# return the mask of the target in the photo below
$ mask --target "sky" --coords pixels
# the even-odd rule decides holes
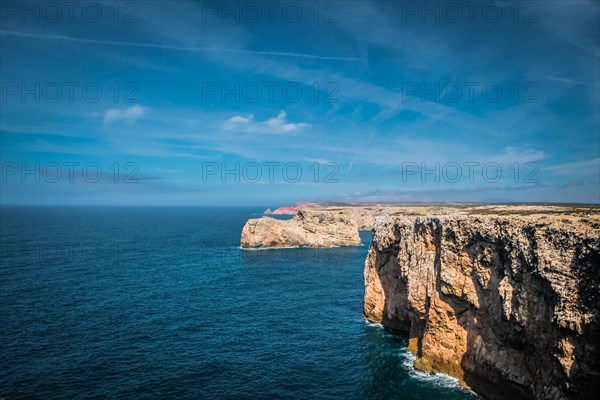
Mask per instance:
[[[266,208],[307,201],[380,202],[567,202],[600,203],[600,1],[266,1],[134,1],[112,2],[2,1],[0,12],[0,55],[1,89],[0,110],[1,204],[260,206]]]

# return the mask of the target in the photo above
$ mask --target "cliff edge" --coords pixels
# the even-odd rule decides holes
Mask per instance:
[[[409,350],[417,355],[415,367],[425,371],[446,373],[456,377],[478,393],[490,399],[588,399],[597,396],[600,379],[599,349],[600,259],[600,218],[599,213],[571,215],[552,212],[497,216],[467,212],[459,215],[378,217],[374,225],[374,236],[365,265],[364,318],[409,335]]]

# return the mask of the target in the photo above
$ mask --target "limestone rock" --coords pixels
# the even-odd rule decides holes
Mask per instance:
[[[242,230],[241,247],[246,248],[291,247],[299,246],[322,247],[359,245],[361,243],[356,222],[344,212],[328,211],[318,211],[300,210],[291,220],[281,220],[264,216],[258,219],[249,219]]]
[[[596,210],[593,215],[563,215],[551,212],[533,215],[498,215],[459,213],[454,215],[379,217],[374,223],[374,236],[365,265],[364,318],[409,334],[409,350],[416,354],[415,367],[426,371],[447,373],[454,376],[483,396],[492,399],[592,399],[599,393],[600,373],[599,355],[600,337],[599,321],[600,291],[600,216]]]

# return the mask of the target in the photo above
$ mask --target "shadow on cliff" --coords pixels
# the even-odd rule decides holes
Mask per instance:
[[[433,220],[427,224],[415,224],[413,233],[425,250],[421,255],[426,263],[432,262],[427,253],[435,252],[432,260],[435,283],[432,289],[428,281],[422,312],[413,310],[408,298],[406,273],[402,271],[398,260],[402,243],[401,233],[395,225],[392,240],[383,244],[375,243],[375,268],[385,297],[381,323],[388,328],[409,335],[409,348],[421,358],[421,341],[428,323],[432,291],[452,309],[458,325],[466,331],[466,351],[460,360],[466,385],[490,399],[562,399],[565,395],[574,399],[595,398],[600,389],[599,337],[600,329],[598,322],[600,295],[600,242],[591,240],[583,243],[577,249],[568,269],[576,275],[576,295],[580,314],[593,316],[583,326],[585,333],[577,338],[573,331],[560,327],[554,319],[560,298],[551,284],[541,273],[539,268],[537,235],[535,227],[524,228],[522,234],[528,245],[522,247],[511,240],[509,232],[503,232],[500,236],[484,237],[478,232],[472,232],[466,244],[457,242],[456,233],[447,227],[444,231],[439,221]],[[463,295],[444,294],[442,284],[442,239],[446,247],[457,246],[454,251],[467,253],[471,263],[461,270],[469,275],[477,296],[478,308]]]
[[[598,319],[600,315],[600,294],[598,288],[600,288],[600,240],[594,241],[590,240],[585,242],[577,248],[572,261],[575,273],[579,297],[579,303],[582,313],[594,315],[589,324],[583,327],[584,331],[582,336],[588,340],[577,344],[573,350],[575,361],[571,367],[570,374],[579,398],[595,398],[600,392],[600,323]],[[587,361],[582,363],[578,360]]]
[[[400,234],[394,227],[394,240],[386,247],[379,247],[378,243],[373,241],[371,245],[377,247],[377,251],[374,256],[375,258],[374,262],[378,277],[384,294],[385,301],[382,314],[381,322],[386,328],[399,333],[405,334],[409,334],[411,325],[411,321],[409,317],[409,305],[407,293],[407,282],[399,273],[399,266],[397,257],[400,247]]]
[[[394,225],[393,240],[384,246],[374,241],[372,245],[376,247],[374,264],[377,271],[377,276],[384,294],[384,303],[381,322],[387,329],[413,339],[408,341],[408,349],[420,358],[421,338],[425,330],[427,321],[423,316],[413,310],[409,302],[407,286],[408,282],[406,277],[402,276],[398,262],[398,255],[400,251],[401,234]],[[429,308],[429,297],[425,298],[425,309]]]
[[[514,283],[527,281],[535,293],[551,293],[550,284],[542,279],[529,279],[522,276],[511,276],[512,260],[510,256],[510,244],[505,242],[493,243],[477,233],[469,241],[466,249],[459,249],[468,253],[472,269],[470,278],[476,292],[478,308],[465,299],[444,294],[441,289],[441,259],[436,257],[437,290],[441,299],[447,303],[453,310],[458,323],[467,333],[467,350],[462,357],[461,366],[464,372],[464,382],[478,393],[483,393],[489,399],[508,399],[517,400],[533,398],[532,390],[524,384],[516,382],[511,376],[525,376],[533,382],[539,366],[535,367],[535,347],[530,344],[544,339],[546,332],[539,332],[537,338],[528,338],[521,324],[506,318],[502,305],[500,282],[508,275]],[[535,318],[542,320],[551,319],[551,311],[544,307],[537,296],[533,295],[529,310],[534,310]],[[443,238],[456,245],[454,232],[446,227]],[[521,306],[518,296],[511,298],[511,309],[517,309]],[[438,232],[437,250],[441,251],[442,232]],[[531,270],[524,255],[520,254],[521,263]],[[553,306],[557,299],[550,299]],[[483,269],[476,272],[478,266]],[[552,361],[548,354],[548,362]]]
[[[571,332],[557,325],[554,314],[559,302],[559,296],[549,281],[540,275],[535,227],[523,230],[529,242],[528,254],[518,251],[515,259],[511,258],[512,243],[501,239],[490,241],[478,234],[471,238],[467,251],[473,265],[485,268],[489,274],[489,282],[480,282],[480,276],[485,274],[472,273],[471,278],[477,293],[480,308],[476,309],[470,303],[458,297],[445,295],[441,291],[440,259],[436,255],[437,290],[441,299],[452,307],[459,323],[467,332],[467,351],[462,358],[461,365],[465,373],[464,381],[476,392],[483,393],[490,399],[563,399],[565,394],[574,399],[587,399],[595,397],[600,389],[598,351],[599,330],[597,320],[585,326],[587,342],[578,341]],[[578,247],[569,269],[579,275],[577,280],[579,304],[581,311],[598,315],[600,254],[600,244],[596,244],[596,251],[584,243],[585,251]],[[574,360],[567,376],[557,357],[561,350],[556,346],[562,339],[574,344],[573,354]],[[503,279],[509,282],[511,286],[510,310],[503,310],[503,292],[500,284]],[[445,232],[444,240],[452,240],[452,232]],[[441,250],[441,231],[436,249]]]

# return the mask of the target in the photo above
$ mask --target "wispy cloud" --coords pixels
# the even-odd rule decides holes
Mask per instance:
[[[490,157],[490,161],[495,162],[502,164],[522,163],[533,162],[541,160],[545,158],[544,152],[539,150],[528,148],[522,150],[514,147],[506,147],[503,152],[497,155]]]
[[[357,57],[326,56],[313,54],[293,52],[253,50],[210,47],[186,46],[180,46],[167,44],[121,41],[98,39],[83,38],[61,35],[32,33],[8,30],[0,30],[0,35],[5,36],[13,36],[51,40],[57,40],[91,44],[118,46],[126,46],[180,51],[189,52],[206,52],[227,53],[250,54],[269,56],[277,56],[323,60],[338,61],[362,61]]]
[[[145,112],[145,108],[138,105],[135,105],[125,109],[111,109],[107,110],[104,114],[104,124],[108,125],[109,124],[119,121],[127,121],[132,122],[140,118]]]
[[[573,85],[596,85],[596,83],[584,82],[580,80],[578,80],[567,78],[548,75],[544,76],[543,77],[543,78],[557,82]]]
[[[268,133],[293,133],[311,127],[311,125],[305,122],[293,123],[287,122],[286,119],[287,115],[285,111],[280,111],[278,115],[265,121],[255,121],[253,113],[246,116],[237,115],[232,117],[223,123],[222,128],[225,130],[238,130],[247,132]]]
[[[546,167],[545,171],[549,172],[554,175],[561,176],[584,176],[593,175],[597,177],[600,176],[600,157],[591,159],[574,162],[559,164]]]
[[[556,186],[560,189],[565,189],[582,186],[583,185],[583,181],[579,180],[570,180]]]
[[[548,185],[538,184],[530,185],[512,185],[504,186],[492,185],[480,187],[466,187],[413,190],[376,190],[368,192],[357,192],[342,196],[342,201],[379,202],[438,202],[451,201],[468,202],[491,201],[490,195],[509,195],[515,199],[520,198],[523,202],[530,193],[536,193],[537,191],[550,189]]]

